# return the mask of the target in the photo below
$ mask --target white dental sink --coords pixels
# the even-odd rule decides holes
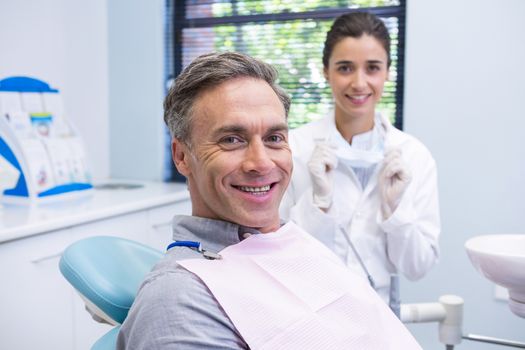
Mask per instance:
[[[509,290],[509,306],[512,312],[521,317],[525,317],[525,234],[499,234],[497,235],[486,235],[474,237],[468,240],[465,245],[469,258],[476,269],[489,280]]]

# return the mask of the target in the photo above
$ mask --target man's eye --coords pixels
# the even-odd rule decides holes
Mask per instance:
[[[284,141],[284,137],[283,137],[280,135],[270,135],[267,139],[267,141],[272,143],[276,143]]]
[[[245,140],[243,138],[236,136],[227,136],[220,139],[219,144],[222,147],[226,150],[232,150],[237,149],[245,144]]]
[[[228,136],[223,138],[222,138],[220,142],[224,144],[234,144],[242,142],[243,141],[239,138],[234,136]]]
[[[286,135],[280,134],[272,134],[265,138],[265,143],[267,147],[274,148],[279,148],[286,147],[287,143],[287,140]]]

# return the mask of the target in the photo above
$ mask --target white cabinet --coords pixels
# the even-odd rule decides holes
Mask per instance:
[[[190,214],[190,203],[188,198],[180,201],[153,207],[74,226],[0,244],[0,349],[34,350],[39,349],[67,350],[76,349],[80,350],[89,349],[94,342],[111,328],[112,326],[96,323],[84,309],[84,304],[78,295],[61,274],[58,267],[61,252],[70,244],[85,237],[100,235],[120,236],[144,243],[162,251],[171,240],[171,219],[176,214]]]
[[[73,291],[58,269],[60,254],[66,246],[73,242],[70,230],[66,229],[49,234],[15,241],[0,245],[0,349],[74,349],[73,328],[72,316],[73,312]]]

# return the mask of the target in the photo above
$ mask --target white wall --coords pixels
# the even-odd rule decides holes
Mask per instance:
[[[474,235],[500,233],[525,233],[521,218],[525,209],[525,138],[522,133],[525,128],[525,0],[490,0],[408,1],[405,100],[405,130],[421,139],[430,149],[438,162],[441,208],[442,212],[441,261],[428,277],[417,283],[403,281],[402,294],[404,302],[431,301],[446,293],[457,294],[465,299],[465,332],[474,333],[525,341],[525,321],[511,313],[506,303],[493,299],[493,285],[478,274],[471,265],[463,247],[465,241]],[[423,341],[423,349],[444,349],[437,345],[437,327],[433,325],[417,325],[412,328]],[[468,341],[460,345],[458,349],[494,349],[498,347]]]
[[[162,180],[162,171],[164,160],[164,147],[165,141],[163,115],[164,83],[164,12],[165,0],[152,0],[144,1],[112,0],[108,2],[109,28],[109,49],[110,135],[110,161],[112,177],[157,180]]]
[[[61,0],[24,0],[16,1],[0,0],[0,79],[16,75],[29,76],[43,80],[62,92],[67,115],[77,128],[85,141],[90,165],[93,175],[98,178],[109,176],[109,168],[108,61],[107,36],[107,13],[105,0],[94,0],[86,2]]]
[[[106,0],[79,1],[55,0],[22,0],[18,1],[0,0],[0,79],[16,75],[31,76],[48,82],[51,86],[60,90],[63,95],[67,115],[77,128],[86,145],[89,163],[95,179],[111,177],[135,179],[161,180],[164,155],[164,125],[162,119],[162,102],[164,94],[163,0],[142,1]]]

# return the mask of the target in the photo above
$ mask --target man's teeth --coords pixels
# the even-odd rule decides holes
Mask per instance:
[[[266,185],[261,187],[257,187],[239,186],[238,188],[243,191],[248,192],[266,192],[270,190],[270,185]]]

